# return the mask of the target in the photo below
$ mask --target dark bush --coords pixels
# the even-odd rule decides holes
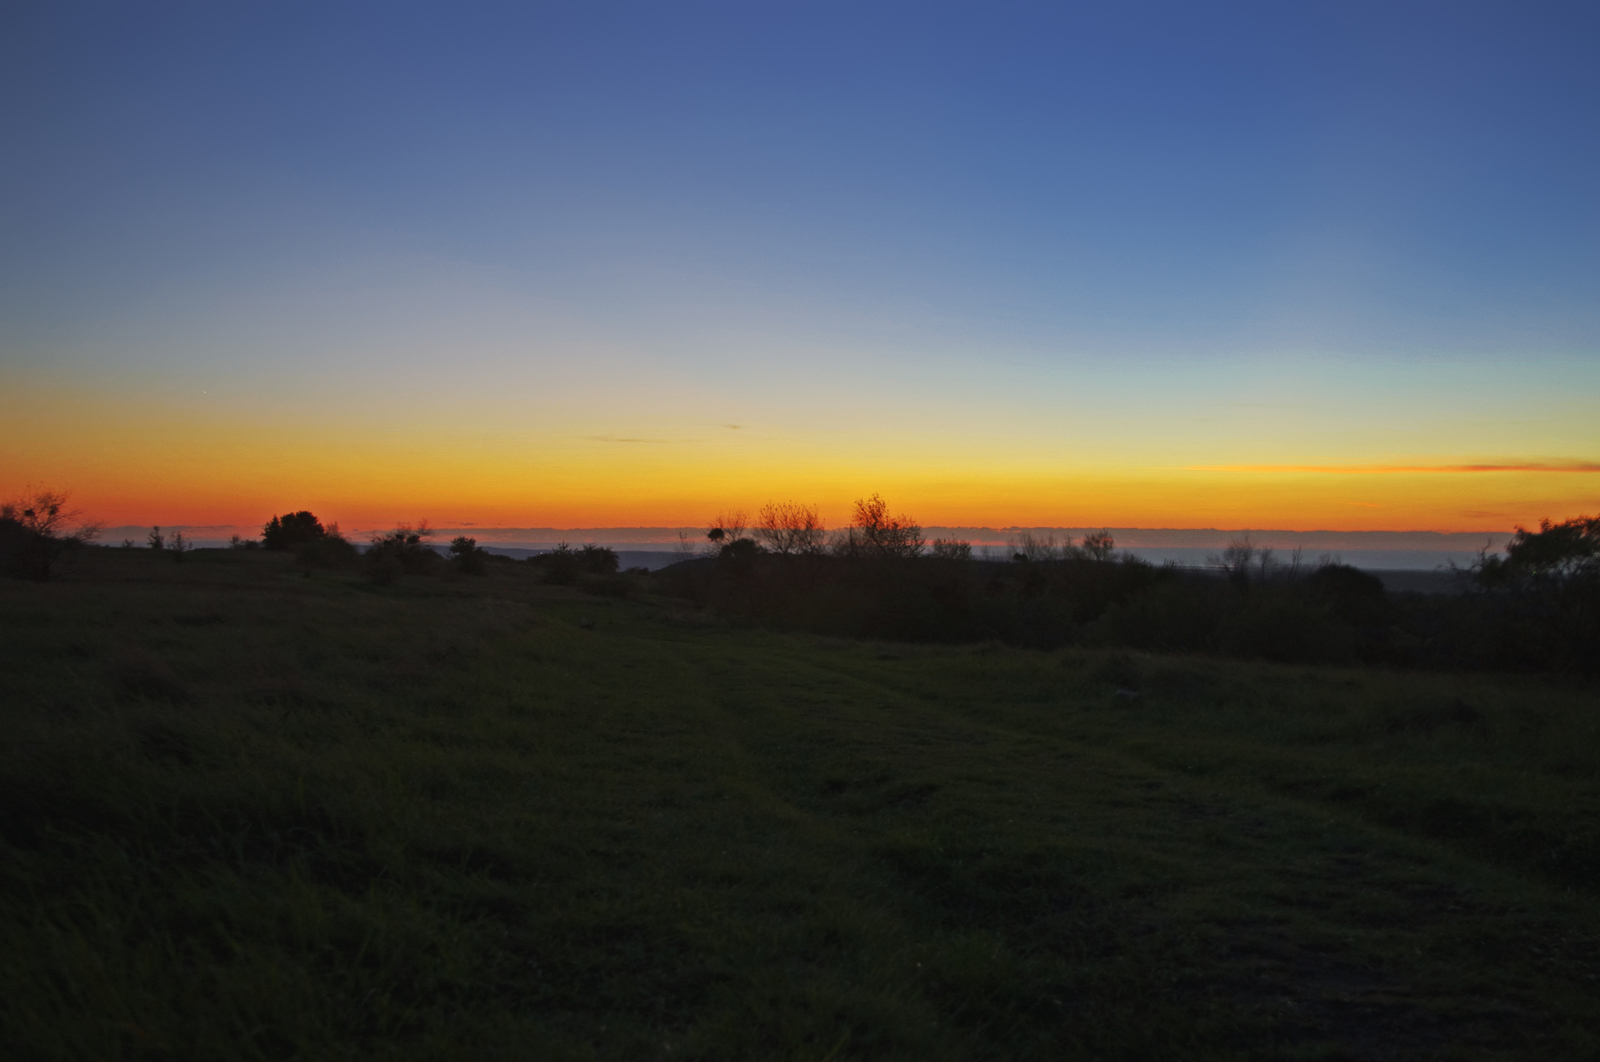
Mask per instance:
[[[565,543],[560,543],[554,551],[530,557],[527,562],[540,572],[542,581],[554,585],[569,585],[575,582],[583,568],[580,555]]]
[[[1600,567],[1585,560],[1504,573],[1482,594],[1388,595],[1377,577],[1342,564],[1327,564],[1302,579],[1293,567],[1274,566],[1264,549],[1222,571],[1161,569],[1131,558],[1109,561],[1110,541],[1096,542],[1097,549],[1022,549],[1012,562],[963,560],[963,552],[938,548],[932,555],[908,556],[859,548],[820,555],[766,553],[750,540],[725,536],[717,557],[688,559],[652,575],[652,586],[710,607],[729,621],[842,636],[945,642],[996,641],[1045,649],[1077,642],[1162,652],[1209,652],[1286,662],[1365,663],[1428,667],[1600,671]]]
[[[1518,527],[1503,557],[1484,555],[1471,571],[1483,591],[1475,611],[1456,617],[1456,642],[1471,644],[1478,657],[1506,667],[1570,670],[1592,674],[1600,672],[1600,518],[1582,516],[1559,523],[1543,520],[1537,532]]]
[[[1383,583],[1377,577],[1343,563],[1328,563],[1321,566],[1305,580],[1305,588],[1314,596],[1326,603],[1339,618],[1354,624],[1371,624],[1383,622],[1386,614],[1387,600]]]
[[[1093,639],[1096,643],[1157,652],[1209,652],[1217,649],[1219,622],[1229,601],[1231,587],[1220,580],[1190,577],[1167,578],[1146,592],[1129,598],[1110,607],[1093,627]]]
[[[297,562],[309,568],[336,569],[355,567],[361,557],[357,548],[340,534],[336,525],[325,533],[302,543],[295,547],[294,551]]]
[[[0,516],[0,567],[6,575],[16,578],[48,580],[54,555],[51,540],[30,529],[17,519]]]
[[[43,490],[18,500],[0,504],[0,570],[11,577],[47,581],[63,555],[88,543],[98,534],[98,525],[85,523],[69,531],[68,526],[82,515],[67,509],[68,493]]]
[[[1218,634],[1219,648],[1228,655],[1282,662],[1341,662],[1350,656],[1351,633],[1348,626],[1337,621],[1326,604],[1296,587],[1256,585],[1250,593],[1233,602],[1221,622]]]
[[[619,568],[619,558],[616,552],[609,548],[587,543],[578,554],[583,570],[589,573],[607,575],[616,573]]]
[[[486,567],[489,553],[478,546],[475,539],[465,536],[457,536],[449,545],[450,559],[456,569],[464,574],[475,575],[482,574]]]
[[[426,574],[434,572],[443,560],[426,541],[432,533],[424,522],[415,529],[403,524],[391,532],[374,536],[362,558],[371,577],[381,584],[390,584],[401,574]]]
[[[613,549],[588,543],[576,551],[566,543],[560,543],[555,550],[530,557],[527,562],[541,573],[542,581],[555,585],[570,585],[578,581],[580,575],[605,576],[616,575],[620,566],[619,557]]]

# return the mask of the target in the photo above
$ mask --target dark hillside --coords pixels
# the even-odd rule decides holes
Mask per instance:
[[[1028,648],[1097,647],[1168,653],[1200,653],[1287,663],[1370,665],[1421,669],[1596,673],[1600,666],[1600,576],[1592,572],[1556,587],[1518,583],[1491,586],[1463,571],[1397,580],[1393,591],[1379,575],[1334,562],[1314,566],[1246,561],[1231,568],[1189,569],[1153,566],[1127,554],[1113,560],[1108,539],[1104,558],[1076,555],[996,561],[925,554],[899,557],[856,557],[825,553],[795,556],[769,555],[751,541],[656,572],[652,585],[740,624],[845,637],[956,644],[993,640]]]
[[[618,574],[552,586],[535,566],[510,561],[374,580],[362,570],[312,568],[274,551],[197,551],[176,564],[156,551],[86,549],[56,582],[0,581],[0,669],[7,741],[0,744],[0,1018],[12,1058],[92,1058],[1495,1059],[1594,1057],[1600,1049],[1600,723],[1600,694],[1577,680],[1392,672],[1077,648],[889,644],[737,629]]]

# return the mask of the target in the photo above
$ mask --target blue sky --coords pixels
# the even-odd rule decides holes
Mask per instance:
[[[725,422],[765,429],[763,461],[923,490],[900,452],[844,470],[825,443],[874,416],[913,452],[1016,453],[1045,478],[1192,465],[1594,460],[1600,453],[1589,410],[1600,397],[1600,154],[1596,8],[1574,5],[1044,5],[14,5],[0,15],[0,248],[0,368],[17,388],[81,395],[32,429],[66,436],[115,406],[121,426],[294,421],[378,434],[405,417],[447,440],[537,422],[563,440],[696,439]],[[1560,487],[1518,485],[1502,516],[1595,495],[1593,477],[1567,477]],[[1112,462],[1071,424],[1127,434]],[[45,472],[78,479],[99,474],[63,459]]]

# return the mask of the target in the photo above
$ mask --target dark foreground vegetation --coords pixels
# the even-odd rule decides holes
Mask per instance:
[[[826,542],[811,510],[813,533],[796,549],[784,538],[800,523],[793,508],[766,509],[748,538],[741,518],[722,518],[710,533],[714,555],[665,570],[655,582],[663,590],[708,606],[727,619],[759,626],[842,636],[960,644],[993,639],[1009,645],[1049,649],[1075,645],[1169,653],[1206,653],[1287,663],[1371,664],[1435,669],[1600,672],[1600,519],[1582,518],[1515,534],[1505,556],[1487,555],[1458,575],[1458,594],[1387,594],[1380,579],[1330,558],[1311,565],[1238,540],[1205,571],[1154,566],[1131,556],[1117,557],[1111,536],[1101,532],[1076,545],[1022,536],[1006,560],[976,560],[965,542],[924,542],[914,521],[890,517],[877,497],[858,503],[854,523]]]
[[[1199,653],[1286,663],[1365,664],[1446,670],[1600,673],[1600,518],[1581,517],[1515,533],[1504,556],[1486,552],[1457,575],[1457,594],[1387,593],[1379,578],[1326,556],[1313,565],[1237,539],[1204,570],[1157,567],[1131,555],[1118,556],[1109,533],[1090,534],[1079,544],[1021,535],[1006,559],[977,558],[965,541],[925,541],[915,520],[894,517],[878,495],[857,501],[852,524],[829,534],[814,507],[769,503],[752,522],[743,512],[720,513],[698,551],[685,541],[682,561],[645,581],[653,592],[681,597],[734,624],[845,637],[954,644],[986,641],[1042,649],[1082,646],[1166,653]],[[461,535],[440,551],[426,522],[375,535],[363,550],[307,510],[271,517],[259,541],[233,538],[232,549],[290,552],[305,569],[362,571],[371,582],[390,586],[400,575],[483,575],[492,564],[512,564]],[[64,495],[48,493],[0,508],[0,572],[41,581],[96,534],[92,526],[69,531]],[[606,546],[562,546],[524,561],[546,583],[622,598],[640,589],[644,569],[618,575],[618,555]],[[181,562],[193,546],[152,528],[147,545]]]
[[[1600,1047],[1600,696],[1586,678],[1336,667],[1127,651],[1100,633],[1139,601],[1192,590],[1175,576],[1087,556],[976,566],[957,547],[888,561],[736,547],[663,576],[618,573],[598,549],[530,565],[456,549],[442,558],[405,534],[363,555],[308,538],[290,548],[186,551],[77,547],[51,580],[0,580],[0,711],[0,1025],[13,1058],[1395,1059],[1592,1058]],[[913,591],[939,609],[941,585],[964,586],[970,607],[1057,608],[1060,649],[850,640],[725,623],[717,614],[823,629],[807,594],[836,595],[861,634],[918,634],[875,608]],[[815,561],[879,575],[881,594],[823,575],[778,615],[788,565]],[[1291,586],[1214,578],[1200,591],[1245,610]],[[1067,611],[1098,578],[1108,587],[1098,615]]]

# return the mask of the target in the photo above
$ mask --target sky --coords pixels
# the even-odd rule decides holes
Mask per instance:
[[[1493,530],[1600,510],[1600,70],[1593,58],[1600,8],[1577,4],[403,4],[23,3],[0,5],[0,490],[62,489],[104,523],[251,524],[296,508],[363,527],[426,517],[438,526],[678,526],[775,499],[817,504],[834,525],[867,493],[931,525]]]

